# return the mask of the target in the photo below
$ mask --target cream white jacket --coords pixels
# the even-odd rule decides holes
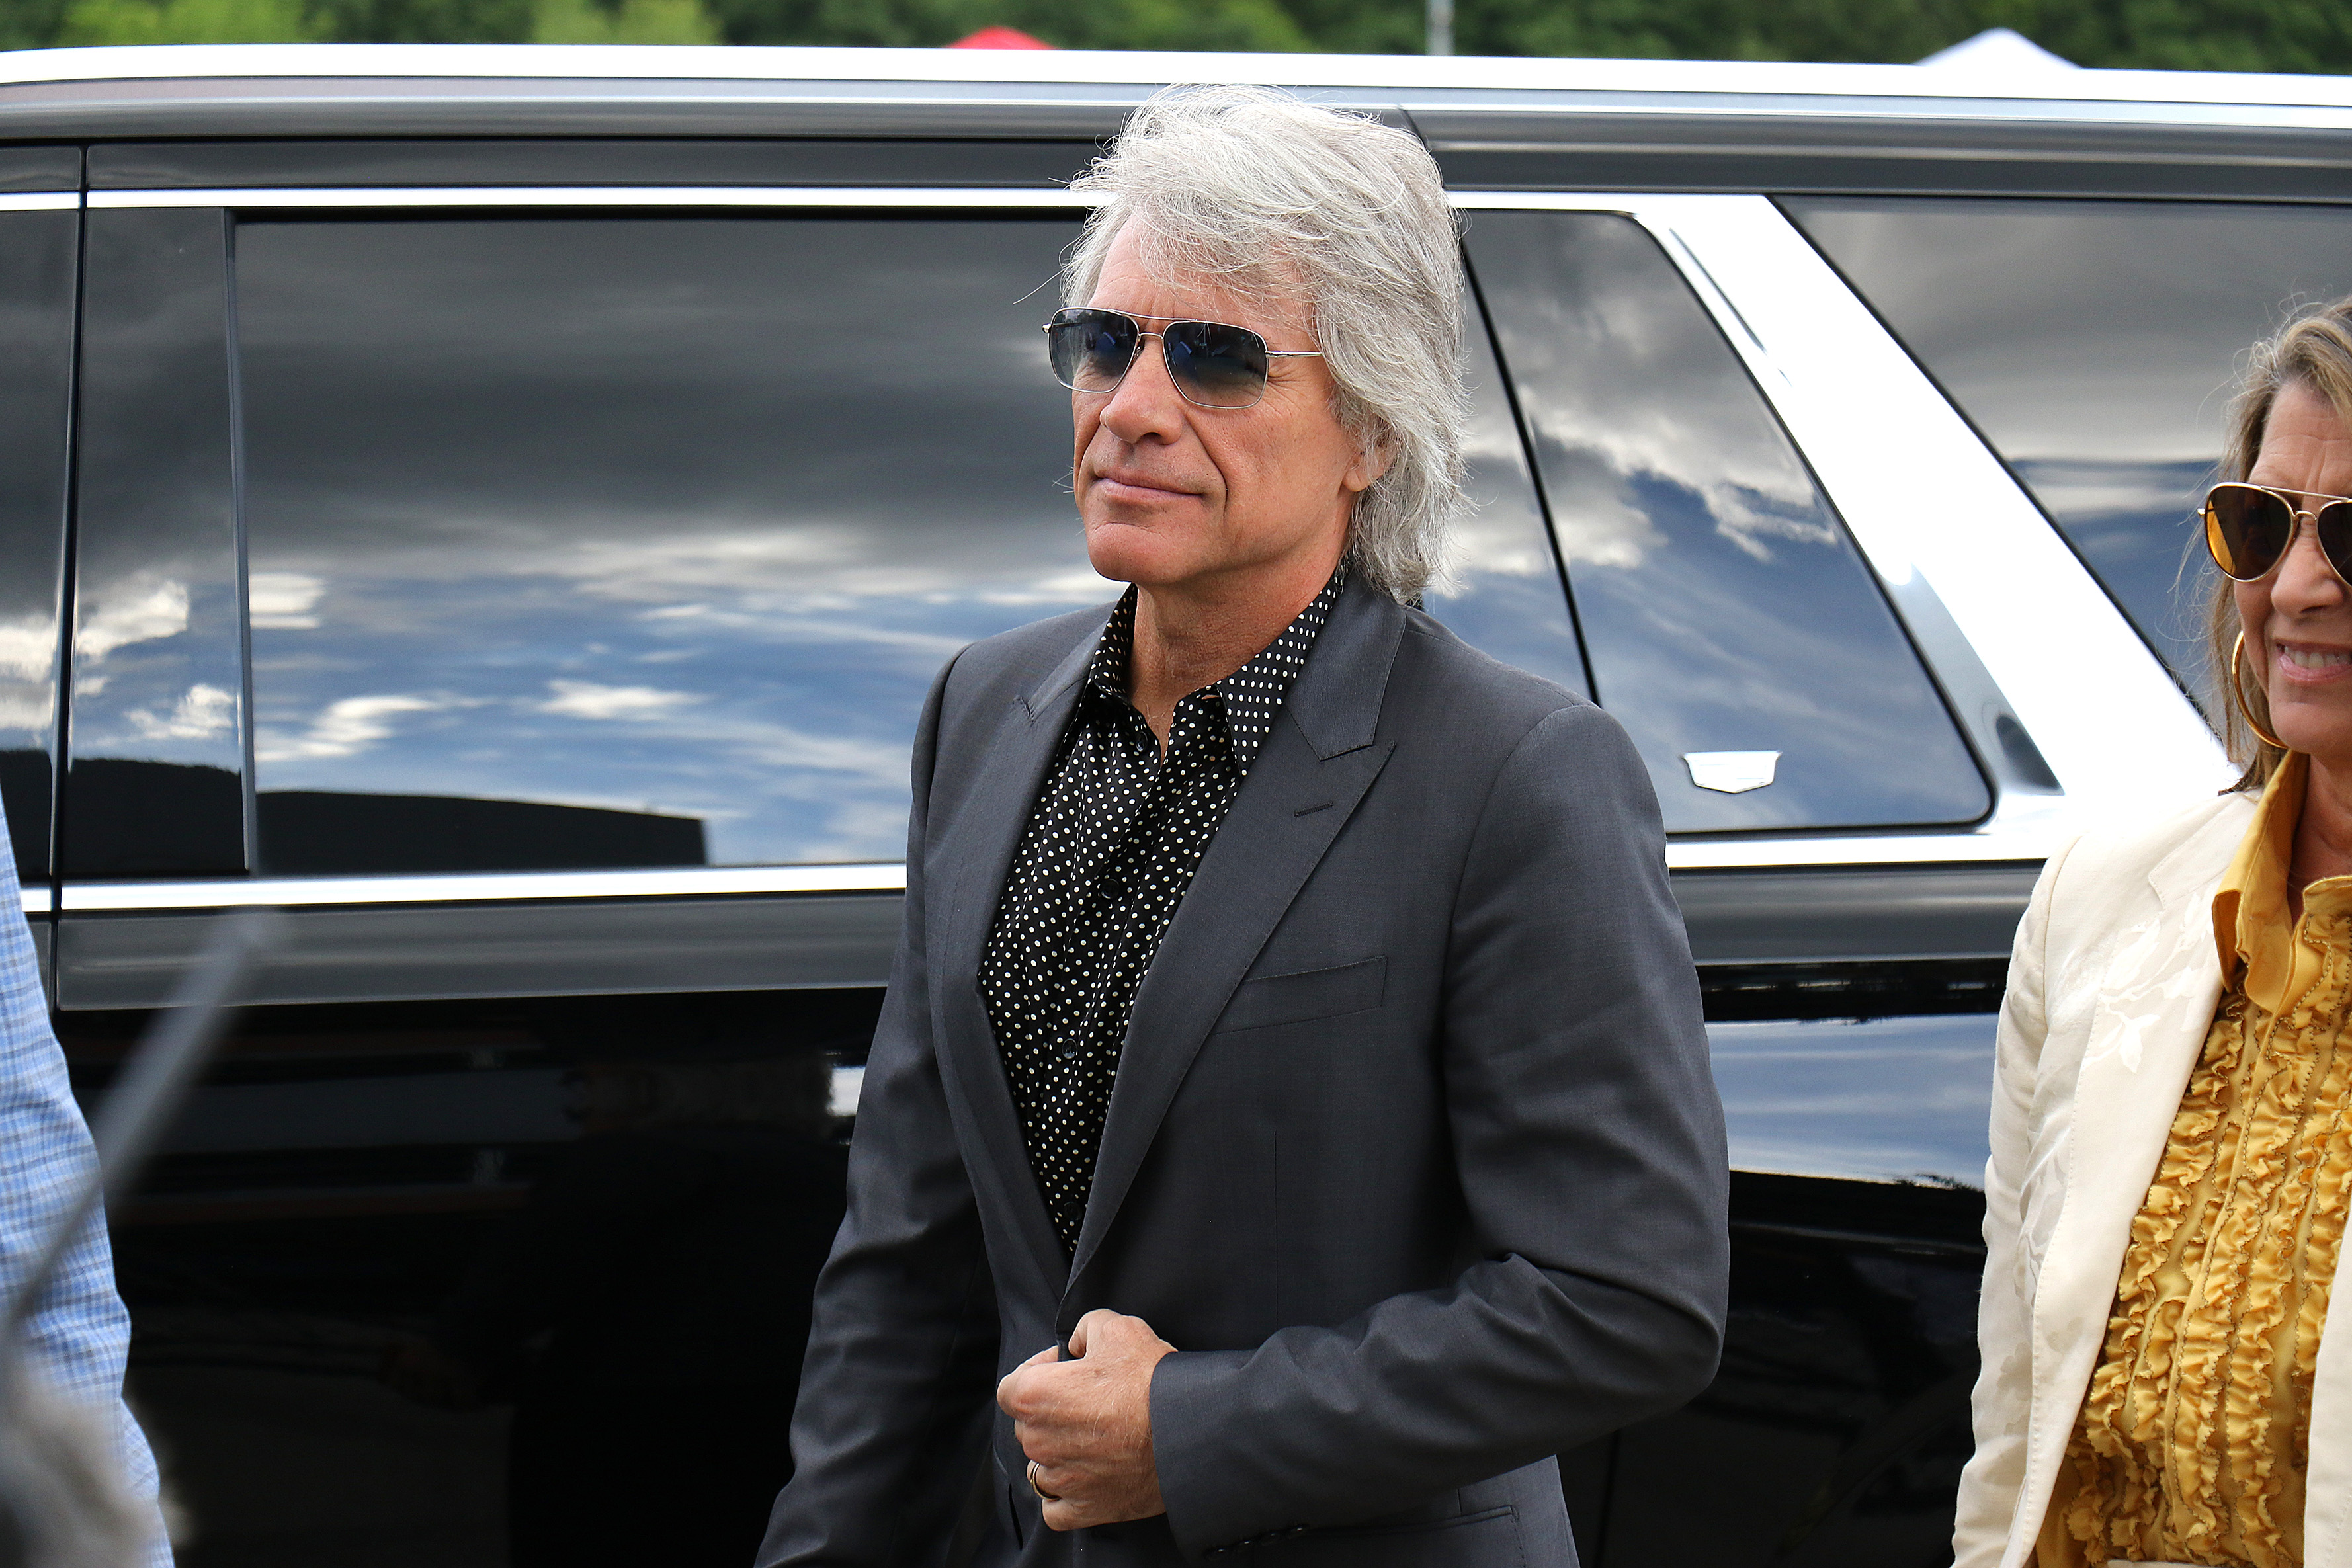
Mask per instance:
[[[1958,1568],[2019,1568],[2028,1564],[2102,1344],[2126,1243],[2221,998],[2222,981],[2211,913],[2212,898],[2255,811],[2252,799],[2231,794],[2139,831],[2084,837],[2049,862],[2019,931],[2000,1029],[1986,1187],[1988,1254],[1979,1326],[1984,1364],[1972,1398],[1977,1448],[1961,1481],[1955,1546]],[[2352,1568],[2352,1337],[2323,1331],[2315,1365],[2305,1519],[2305,1568]]]

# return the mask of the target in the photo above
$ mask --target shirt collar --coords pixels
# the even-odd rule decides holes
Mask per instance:
[[[2255,815],[2217,890],[2213,904],[2215,936],[2223,975],[2236,980],[2247,998],[2275,1018],[2316,977],[2321,953],[2299,936],[2288,894],[2295,834],[2305,797],[2309,758],[2300,752],[2289,752],[2263,790]],[[2317,880],[2305,890],[2305,917],[2340,915],[2352,903],[2352,876]]]
[[[1344,561],[1314,599],[1273,642],[1236,671],[1204,690],[1219,698],[1234,768],[1245,777],[1271,732],[1274,720],[1346,586],[1347,570]],[[1138,590],[1131,585],[1112,611],[1089,664],[1087,682],[1098,695],[1129,703],[1128,682]]]

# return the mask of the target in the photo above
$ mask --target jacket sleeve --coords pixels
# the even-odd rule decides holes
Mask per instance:
[[[1958,1493],[1954,1547],[1957,1568],[1996,1568],[2009,1547],[2017,1500],[2023,1482],[2032,1388],[2031,1294],[2020,1261],[2021,1186],[2030,1150],[2029,1118],[2047,1025],[2045,980],[2051,904],[2070,845],[2045,866],[2016,936],[1998,1030],[1986,1177],[1986,1262],[1979,1302],[1980,1372],[1971,1397],[1976,1450],[1963,1473]]]
[[[54,1232],[99,1169],[93,1142],[71,1089],[68,1067],[51,1026],[5,821],[0,815],[0,1299],[14,1298],[37,1266]],[[117,1290],[106,1216],[95,1211],[85,1218],[24,1329],[26,1357],[61,1400],[110,1409],[102,1418],[114,1433],[115,1456],[136,1505],[147,1568],[169,1568],[173,1559],[158,1503],[158,1469],[146,1437],[121,1396],[131,1323]]]
[[[1254,1351],[1170,1354],[1154,1370],[1153,1444],[1171,1530],[1188,1556],[1269,1531],[1351,1523],[1521,1467],[1686,1401],[1711,1380],[1719,1352],[1728,1281],[1727,1146],[1687,938],[1668,883],[1659,811],[1648,777],[1620,726],[1598,709],[1581,705],[1555,711],[1528,731],[1490,784],[1454,896],[1439,1045],[1473,1264],[1443,1287],[1393,1297],[1340,1326],[1284,1328]]]
[[[925,848],[930,778],[950,664],[932,688],[915,746],[904,925],[868,1060],[850,1155],[847,1211],[814,1295],[812,1329],[792,1431],[794,1478],[777,1499],[758,1568],[909,1568],[930,1562],[947,1542],[982,1451],[993,1392],[998,1328],[975,1201],[953,1132],[934,1048],[926,966]]]

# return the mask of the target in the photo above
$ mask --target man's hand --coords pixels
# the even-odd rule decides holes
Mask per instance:
[[[1051,1346],[1017,1367],[1000,1383],[999,1405],[1015,1421],[1015,1435],[1031,1462],[1034,1486],[1049,1499],[1044,1505],[1044,1522],[1057,1531],[1152,1517],[1165,1512],[1156,1472],[1150,1422],[1150,1386],[1156,1362],[1174,1350],[1142,1320],[1099,1309],[1084,1315],[1070,1336],[1071,1360],[1064,1361]]]

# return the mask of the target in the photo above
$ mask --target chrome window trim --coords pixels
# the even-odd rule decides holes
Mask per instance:
[[[82,197],[79,192],[0,193],[0,212],[77,210],[82,205]]]
[[[2033,862],[2047,859],[2064,841],[2042,823],[2023,819],[2006,821],[1998,810],[1993,819],[1973,831],[1946,832],[1823,834],[1780,838],[1701,837],[1670,840],[1665,849],[1668,867],[1676,871],[1811,868],[1946,864]]]
[[[902,893],[907,880],[901,862],[652,870],[124,882],[68,882],[58,906],[64,914],[190,911],[251,906],[321,907],[391,904],[553,902],[688,897]],[[2042,856],[2012,835],[1921,833],[1674,841],[1666,848],[1669,867],[1690,870],[2028,862]],[[51,906],[47,888],[26,889],[27,913],[48,913]]]
[[[52,912],[52,894],[50,886],[36,883],[20,885],[21,906],[26,915],[47,915]]]
[[[887,187],[691,187],[518,186],[514,187],[337,188],[92,191],[87,199],[93,209],[189,208],[264,209],[268,208],[359,209],[449,207],[505,208],[567,207],[889,208],[927,207],[973,210],[1085,210],[1096,204],[1093,197],[1062,189]]]
[[[190,910],[253,906],[293,907],[404,904],[504,903],[740,895],[903,892],[905,867],[896,862],[656,870],[273,878],[236,881],[68,882],[61,890],[63,913]]]

